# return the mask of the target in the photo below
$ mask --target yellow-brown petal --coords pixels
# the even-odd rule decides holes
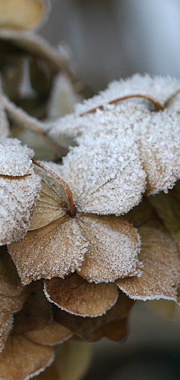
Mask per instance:
[[[42,187],[39,200],[38,200],[34,209],[34,210],[29,230],[35,230],[44,227],[52,222],[57,220],[65,216],[66,214],[66,210],[65,203],[59,192],[55,191],[55,189],[51,188],[43,181],[42,182]]]
[[[90,283],[82,278],[76,274],[73,274],[65,279],[55,278],[46,281],[45,286],[45,293],[50,302],[54,303],[62,309],[68,312],[76,315],[85,316],[95,317],[99,316],[103,314],[114,305],[117,300],[118,295],[117,288],[116,284],[108,283],[110,284],[104,283],[98,284]]]
[[[146,300],[161,299],[173,300],[178,302],[178,289],[180,281],[180,256],[175,241],[170,237],[168,233],[152,228],[144,227],[139,230],[141,236],[142,242],[140,257],[144,266],[143,272],[141,277],[135,277],[124,279],[118,279],[116,282],[119,288],[129,296],[134,299]]]
[[[9,0],[3,1],[5,0],[0,0],[0,28],[7,29],[16,29],[25,30],[33,28],[43,21],[43,17],[44,19],[46,13],[49,9],[49,3],[45,0]]]
[[[87,249],[87,241],[83,236],[75,218],[70,218],[67,216],[56,221],[43,228],[34,231],[30,231],[22,241],[12,244],[8,246],[9,251],[15,263],[22,282],[23,284],[27,284],[34,280],[42,278],[62,277],[70,273],[75,271],[75,269],[80,267],[84,258],[84,255]]]
[[[72,337],[72,333],[71,330],[58,323],[54,321],[52,321],[46,326],[42,328],[36,330],[30,331],[25,334],[25,337],[37,343],[45,345],[49,345],[52,346],[62,342]]]
[[[15,336],[9,336],[4,349],[0,356],[0,378],[4,380],[22,380],[27,379],[32,376],[41,371],[53,361],[54,355],[52,347],[39,345],[28,340],[20,335]]]
[[[138,275],[140,263],[138,259],[138,255],[140,250],[140,242],[138,233],[135,230],[126,220],[120,217],[112,216],[106,216],[82,215],[81,213],[78,222],[82,232],[88,241],[89,243],[88,250],[85,255],[85,259],[78,273],[82,277],[95,282],[104,282],[113,281],[118,278],[127,276]]]

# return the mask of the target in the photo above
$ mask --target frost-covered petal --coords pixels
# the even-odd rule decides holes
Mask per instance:
[[[33,151],[27,147],[26,146],[22,146],[20,141],[16,139],[8,138],[10,139],[6,139],[0,140],[0,175],[13,176],[13,177],[18,176],[22,176],[30,174],[33,172],[32,163],[31,159],[33,155]]]
[[[50,365],[54,358],[53,348],[48,346],[39,345],[28,340],[20,335],[15,336],[11,335],[13,336],[9,336],[4,349],[0,356],[0,378],[3,380],[27,380],[32,377],[44,370],[46,366]]]
[[[61,169],[61,174],[63,178],[68,184],[71,190],[77,209],[82,212],[99,214],[104,215],[111,214],[120,215],[125,213],[140,202],[143,193],[145,189],[145,181],[146,175],[138,156],[136,146],[132,138],[126,139],[122,137],[121,144],[115,139],[108,135],[108,138],[104,137],[100,138],[95,141],[90,138],[86,143],[74,148],[64,159]]]
[[[0,197],[2,202],[0,205],[0,245],[8,244],[14,241],[18,240],[24,236],[28,229],[34,205],[39,193],[40,189],[40,178],[33,173],[31,175],[20,177],[0,176]]]
[[[106,283],[98,284],[90,283],[82,278],[76,274],[73,274],[65,279],[55,278],[46,281],[44,290],[47,297],[49,301],[55,303],[59,307],[64,310],[70,313],[86,317],[88,316],[92,317],[96,317],[103,314],[114,305],[117,300],[118,295],[117,288],[116,284],[104,284]]]
[[[68,218],[65,217],[51,223],[47,226],[40,229],[28,232],[24,240],[16,243],[12,243],[8,248],[11,255],[15,263],[22,282],[22,283],[27,284],[34,280],[42,278],[62,277],[76,270],[76,268],[80,268],[87,248],[88,242],[83,236],[79,227],[75,219]]]
[[[22,285],[15,266],[10,256],[7,251],[6,247],[2,246],[1,248],[0,246],[0,295],[9,296],[15,296],[19,294],[22,291],[23,287]]]
[[[42,23],[42,20],[46,17],[46,13],[49,13],[50,4],[48,0],[9,0],[3,1],[5,0],[0,0],[0,27],[3,29],[15,29],[26,30],[31,29],[38,25]]]
[[[135,277],[124,279],[118,279],[117,283],[120,289],[133,299],[142,300],[165,299],[179,302],[178,290],[180,283],[180,256],[176,244],[168,233],[160,231],[160,230],[147,227],[143,227],[139,229],[142,242],[141,243],[141,247],[140,260],[142,260],[144,267],[141,277]]]
[[[78,273],[80,276],[96,283],[113,281],[118,278],[123,277],[137,275],[140,273],[140,263],[138,259],[138,255],[140,250],[140,242],[139,235],[131,225],[123,219],[113,216],[104,217],[96,216],[85,216],[81,215],[79,219],[79,224],[82,232],[89,242],[88,250],[85,255],[85,259]]]
[[[140,157],[142,161],[144,169],[147,174],[147,193],[154,194],[163,190],[165,191],[173,186],[176,180],[180,178],[180,115],[174,112],[170,112],[168,109],[163,111],[157,112],[150,115],[149,122],[145,124],[142,121],[139,125],[139,145]]]

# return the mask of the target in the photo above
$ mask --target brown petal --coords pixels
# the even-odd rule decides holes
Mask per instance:
[[[30,231],[26,236],[24,240],[10,245],[8,248],[21,278],[22,283],[27,284],[34,280],[42,278],[63,277],[81,266],[82,261],[87,248],[87,242],[82,235],[76,220],[67,216],[65,219],[61,218],[60,220],[56,221],[45,227],[35,231]]]
[[[30,339],[30,340],[40,344],[53,346],[66,340],[72,337],[72,331],[67,328],[63,326],[56,322],[52,321],[46,326],[42,328],[28,332],[25,335],[26,338]]]
[[[45,367],[49,365],[53,359],[53,350],[51,347],[39,345],[28,340],[20,335],[15,336],[10,336],[7,341],[4,349],[0,356],[0,378],[4,380],[22,380],[27,379],[37,373],[42,371]]]
[[[14,317],[14,323],[13,334],[22,334],[31,331],[35,329],[42,328],[48,324],[52,319],[51,306],[45,297],[43,291],[43,286],[41,282],[36,282],[32,287],[30,295],[24,305],[21,311],[17,313]]]
[[[75,334],[80,336],[88,340],[94,332],[106,325],[112,322],[120,320],[127,318],[130,310],[134,302],[129,298],[125,296],[121,291],[119,297],[115,305],[109,310],[108,310],[106,314],[100,317],[94,318],[87,317],[85,318],[77,316],[74,316],[59,309],[54,307],[53,311],[55,320],[68,328]],[[118,331],[117,334],[118,336]]]
[[[143,300],[164,299],[178,301],[178,287],[180,280],[180,256],[177,247],[175,243],[168,233],[151,228],[145,227],[139,230],[142,241],[142,247],[140,257],[144,265],[144,269],[141,277],[135,277],[124,279],[120,279],[116,281],[120,289],[127,294],[131,298]]]
[[[49,4],[46,0],[7,0],[4,3],[4,0],[0,0],[0,27],[6,29],[10,28],[11,29],[30,29],[32,28],[41,22],[45,15],[45,14],[49,8]]]
[[[66,215],[66,208],[62,197],[60,193],[57,193],[54,189],[49,187],[43,180],[42,182],[42,187],[39,200],[38,200],[34,209],[33,215],[31,220],[31,224],[29,230],[35,230],[43,227],[49,224],[54,221],[59,219]]]
[[[45,293],[50,302],[54,303],[62,309],[68,312],[76,315],[96,317],[103,314],[114,305],[117,300],[118,295],[117,288],[115,284],[105,284],[107,283],[98,284],[90,283],[77,275],[78,274],[73,274],[65,279],[55,278],[46,281],[45,286]]]
[[[10,296],[14,296],[18,294],[22,291],[22,285],[15,266],[5,246],[1,246],[3,247],[0,247],[0,295]]]
[[[89,242],[88,250],[85,255],[85,259],[80,270],[78,272],[79,275],[91,281],[97,282],[103,282],[112,281],[120,277],[136,275],[138,272],[138,268],[140,264],[138,260],[138,256],[140,247],[140,242],[138,234],[132,226],[123,218],[114,216],[84,216],[81,214],[78,222],[84,235]]]
[[[5,343],[10,331],[12,327],[13,319],[11,314],[7,312],[0,312],[0,353],[3,350],[4,346]]]

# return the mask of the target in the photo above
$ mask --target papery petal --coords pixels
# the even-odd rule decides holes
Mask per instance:
[[[28,332],[24,336],[32,341],[40,344],[53,346],[59,343],[61,343],[72,337],[72,333],[71,330],[63,326],[56,322],[52,321],[46,326],[42,328]]]
[[[28,340],[20,335],[15,336],[10,336],[7,341],[4,349],[0,356],[0,378],[3,380],[27,380],[37,374],[44,370],[46,366],[50,365],[54,357],[53,349],[51,347],[39,345]]]
[[[144,227],[139,230],[142,242],[140,257],[144,265],[143,272],[141,277],[135,277],[124,279],[120,279],[116,281],[118,287],[130,297],[134,299],[144,300],[163,299],[172,300],[179,302],[178,288],[180,281],[180,256],[176,244],[168,233],[152,228]]]
[[[126,220],[121,217],[110,216],[106,217],[85,215],[81,214],[78,222],[83,234],[89,242],[88,250],[85,255],[85,259],[82,264],[81,268],[78,272],[79,275],[91,281],[97,282],[104,282],[113,281],[118,278],[135,275],[139,274],[141,265],[138,258],[138,255],[140,251],[140,241],[138,233],[135,230]]]
[[[90,283],[80,277],[76,274],[73,274],[65,279],[55,278],[46,281],[44,290],[47,297],[49,301],[55,303],[59,307],[64,310],[75,315],[96,317],[103,314],[115,304],[117,300],[118,295],[117,288],[115,284],[104,284],[106,283],[98,284]]]

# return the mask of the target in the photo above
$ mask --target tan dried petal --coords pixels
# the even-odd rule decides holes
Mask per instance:
[[[50,188],[43,180],[42,182],[42,186],[40,195],[40,199],[37,201],[36,206],[33,213],[29,230],[33,230],[41,228],[60,218],[61,218],[66,215],[66,210],[65,206],[64,201],[60,193],[56,189]]]
[[[46,326],[42,328],[25,333],[25,337],[37,343],[45,345],[49,345],[52,346],[62,342],[72,337],[72,333],[71,330],[63,326],[56,322],[52,321]]]
[[[152,228],[144,227],[139,230],[142,241],[140,257],[144,265],[143,272],[141,277],[135,277],[124,279],[120,279],[116,281],[120,289],[133,299],[147,300],[160,299],[164,299],[178,301],[178,288],[180,281],[180,258],[178,250],[175,243],[168,233]]]
[[[133,227],[121,217],[110,216],[106,217],[96,216],[84,216],[81,214],[78,222],[84,235],[89,242],[88,250],[85,255],[85,259],[82,264],[81,268],[78,272],[82,277],[95,282],[103,282],[112,281],[120,277],[130,276],[138,274],[140,265],[138,258],[140,247],[140,243],[139,236]]]
[[[32,231],[28,233],[23,241],[17,243],[13,243],[8,247],[11,255],[15,263],[23,284],[27,284],[34,280],[42,278],[62,277],[80,267],[86,251],[87,241],[85,240],[75,219],[66,217],[66,221],[62,218],[38,230]]]
[[[14,323],[13,334],[23,334],[33,330],[42,328],[52,321],[52,317],[51,306],[44,295],[43,290],[43,284],[40,282],[35,282],[30,288],[31,292],[24,305],[21,311],[14,315]]]
[[[107,311],[105,315],[95,318],[75,316],[68,313],[56,307],[55,306],[53,311],[55,320],[59,323],[70,329],[73,333],[88,340],[96,331],[112,322],[118,321],[127,318],[130,310],[134,302],[129,298],[125,296],[126,295],[121,292],[120,291],[118,299],[115,305],[111,309]],[[118,337],[118,331],[117,334]]]
[[[0,312],[0,353],[3,350],[4,346],[10,331],[12,327],[13,322],[13,318],[11,314],[7,312]]]
[[[39,345],[28,340],[20,335],[15,336],[9,336],[4,349],[0,356],[0,378],[3,380],[23,380],[28,379],[34,375],[42,371],[47,366],[52,362],[54,355],[52,347]]]
[[[49,2],[46,0],[5,0],[7,1],[1,0],[0,3],[0,27],[6,29],[20,29],[24,30],[31,29],[40,24],[45,16],[47,11],[49,11]]]
[[[55,278],[46,281],[45,286],[45,293],[49,301],[54,303],[63,310],[76,315],[96,317],[103,314],[114,305],[117,300],[118,295],[117,288],[116,284],[104,284],[106,283],[98,284],[90,283],[77,275],[78,274],[73,274],[65,279]]]
[[[138,228],[146,226],[156,228],[160,228],[162,224],[162,223],[159,219],[154,209],[150,203],[150,198],[146,199],[147,198],[143,198],[142,202],[137,206],[135,207],[126,214],[124,216],[127,221],[132,224],[134,228]]]

